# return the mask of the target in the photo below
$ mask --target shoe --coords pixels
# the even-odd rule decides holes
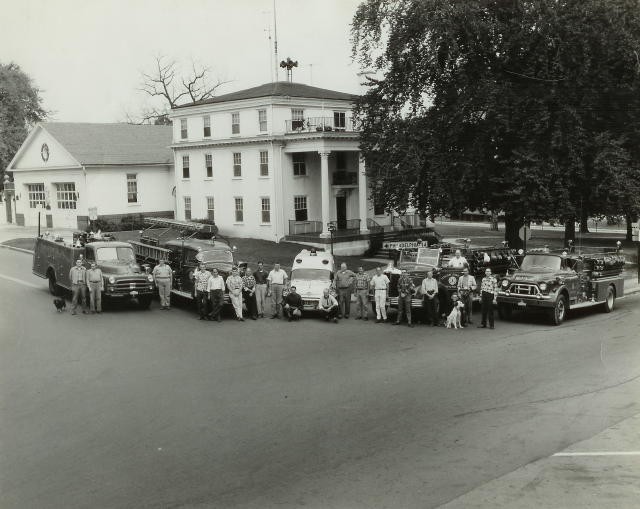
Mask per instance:
[[[221,318],[217,318],[217,322],[221,322]]]
[[[342,319],[343,317],[340,313],[338,316],[339,319]]]
[[[199,317],[199,320],[205,320],[205,318],[206,317],[203,316]]]
[[[337,318],[333,318],[333,323],[337,323],[336,324],[338,323],[338,319]]]
[[[82,314],[88,314],[88,313],[85,309],[84,311],[83,309]]]
[[[359,320],[361,319],[361,317],[357,317],[354,319]]]
[[[73,312],[72,310],[71,315],[76,315],[77,314],[74,310]]]
[[[414,324],[410,323],[408,325],[409,328],[413,328],[414,326]]]
[[[375,322],[375,323],[379,323],[382,321],[380,319],[376,319]]]
[[[349,319],[349,315],[345,315],[344,317],[345,319]]]
[[[486,328],[486,325],[478,325],[477,329],[478,328]]]
[[[243,322],[244,322],[244,318],[240,317],[236,320]]]
[[[97,314],[101,314],[103,312],[101,311],[96,311]]]
[[[368,317],[364,317],[364,320],[367,321],[369,320]]]
[[[278,318],[278,315],[273,315],[272,314],[271,319],[275,319]]]
[[[252,320],[257,320],[257,318],[258,317],[254,316],[253,315]]]
[[[488,328],[493,329],[494,329],[494,326],[492,325]]]
[[[468,323],[469,324],[473,324],[473,321],[469,320]]]
[[[291,322],[292,320],[292,319],[290,316],[288,319],[288,322]]]
[[[400,325],[400,322],[393,322],[393,325]]]

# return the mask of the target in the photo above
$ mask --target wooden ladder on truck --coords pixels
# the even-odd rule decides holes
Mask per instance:
[[[171,250],[137,241],[128,241],[133,247],[137,259],[143,259],[147,261],[152,261],[157,264],[161,259],[168,263],[169,261]]]

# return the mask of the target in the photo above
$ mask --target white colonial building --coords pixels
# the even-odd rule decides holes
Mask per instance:
[[[359,151],[359,137],[352,120],[353,95],[290,82],[276,82],[178,107],[172,110],[173,134],[177,219],[213,219],[223,234],[279,241],[285,238],[323,242],[329,236],[328,223],[333,221],[340,232],[353,233],[353,242],[365,246],[369,225],[377,225],[376,219],[388,224],[388,217],[383,213],[376,216],[368,197],[366,177]]]
[[[55,123],[38,124],[29,135],[6,170],[13,175],[13,207],[7,207],[8,219],[19,225],[37,225],[39,212],[42,227],[86,229],[90,215],[96,214],[99,218],[116,222],[125,215],[154,215],[173,218],[175,202],[172,192],[174,184],[173,155],[169,147],[171,143],[171,126],[159,126],[119,124]]]

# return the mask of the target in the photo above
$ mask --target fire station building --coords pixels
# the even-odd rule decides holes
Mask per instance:
[[[13,176],[13,194],[12,221],[19,225],[36,226],[39,212],[42,226],[46,228],[86,228],[91,214],[95,212],[99,218],[117,222],[123,216],[140,214],[170,217],[174,216],[173,177],[173,154],[168,147],[171,143],[171,126],[77,123],[52,123],[37,124],[24,142],[7,169]]]

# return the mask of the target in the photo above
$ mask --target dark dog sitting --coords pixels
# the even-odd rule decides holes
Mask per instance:
[[[62,312],[65,308],[66,310],[66,302],[64,299],[60,298],[56,298],[53,302],[58,312]]]

